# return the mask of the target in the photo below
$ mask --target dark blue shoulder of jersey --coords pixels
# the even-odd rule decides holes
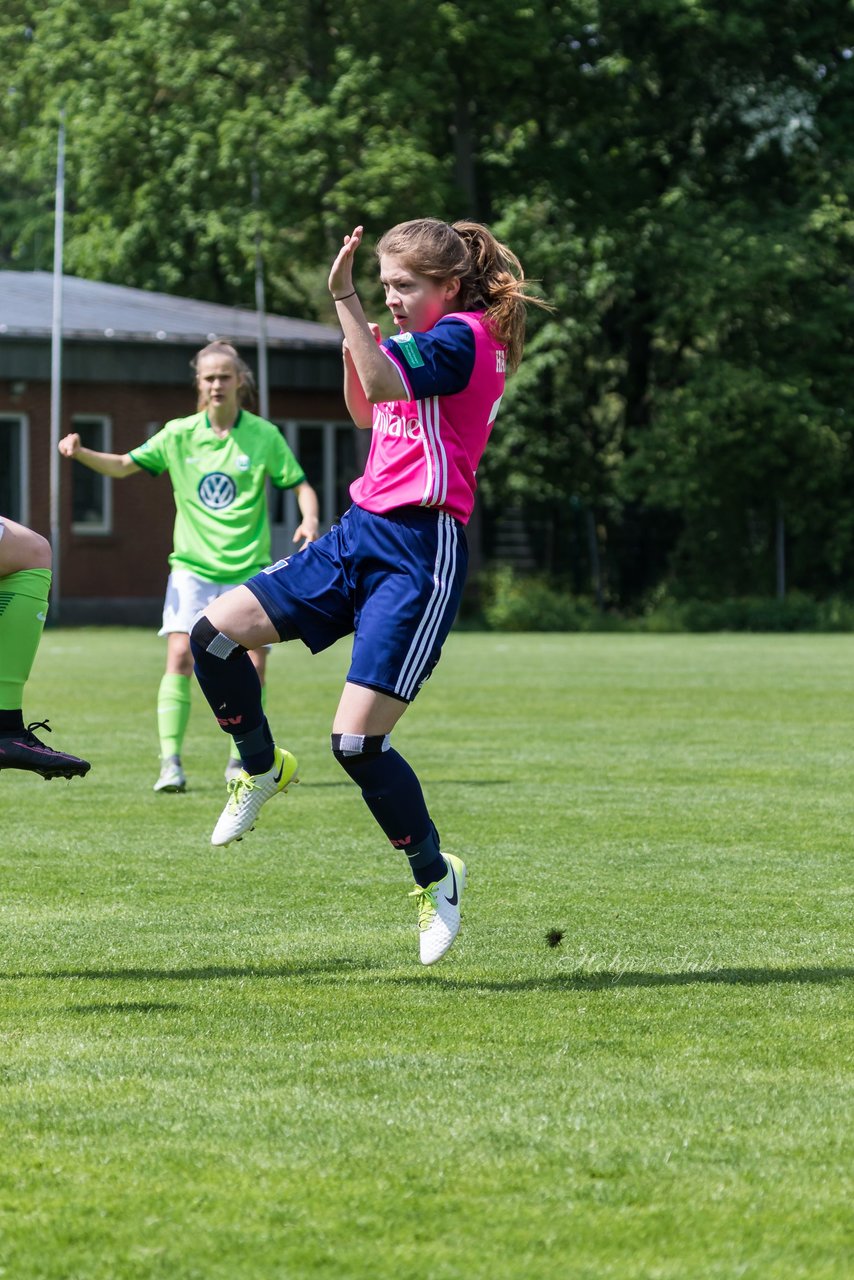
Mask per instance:
[[[424,399],[438,395],[452,395],[463,391],[468,385],[474,368],[476,351],[474,333],[465,321],[453,318],[446,318],[439,321],[431,330],[421,333],[402,333],[384,341],[382,345],[393,355],[402,368],[413,392],[413,399]]]

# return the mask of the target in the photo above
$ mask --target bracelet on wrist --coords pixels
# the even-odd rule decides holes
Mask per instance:
[[[349,293],[340,297],[335,297],[333,294],[333,301],[337,303],[347,299],[350,297],[355,295],[357,291],[354,289]]]

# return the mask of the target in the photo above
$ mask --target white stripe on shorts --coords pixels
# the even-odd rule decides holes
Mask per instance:
[[[458,541],[457,522],[444,511],[439,516],[438,541],[433,577],[433,591],[402,666],[394,691],[400,697],[411,700],[418,687],[418,680],[429,657],[450,598],[455,576]]]

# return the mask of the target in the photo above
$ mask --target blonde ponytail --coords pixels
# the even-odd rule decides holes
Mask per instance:
[[[462,299],[466,309],[484,309],[492,335],[508,347],[508,369],[515,370],[521,361],[524,345],[527,304],[547,305],[524,291],[525,274],[518,257],[495,237],[485,225],[476,222],[460,221],[453,224],[453,228],[469,247],[470,270],[461,282]]]

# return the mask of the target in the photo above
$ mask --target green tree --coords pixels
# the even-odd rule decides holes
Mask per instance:
[[[782,529],[791,584],[824,592],[843,588],[854,545],[848,497],[854,474],[851,431],[854,70],[851,0],[445,0],[384,6],[354,0],[56,0],[34,11],[20,0],[7,0],[0,18],[6,90],[0,97],[0,260],[6,267],[50,267],[57,119],[64,107],[68,130],[66,267],[80,275],[250,306],[256,237],[262,237],[272,309],[332,319],[324,285],[329,254],[349,225],[364,221],[369,240],[394,221],[423,214],[484,219],[511,244],[556,311],[532,316],[526,361],[511,385],[482,473],[491,504],[521,503],[545,565],[612,603],[637,606],[663,589],[712,595],[773,590]],[[381,302],[365,253],[360,284],[372,309]]]

